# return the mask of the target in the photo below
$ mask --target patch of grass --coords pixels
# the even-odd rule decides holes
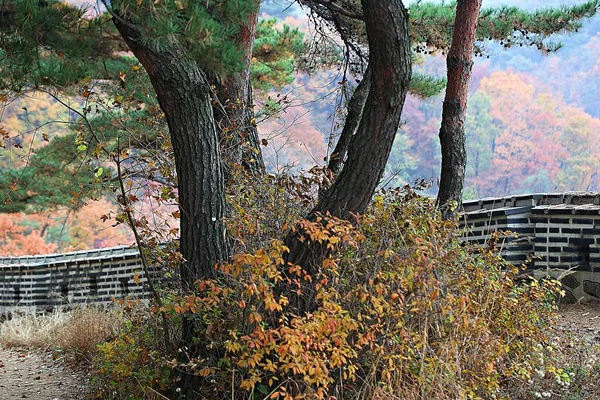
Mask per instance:
[[[44,348],[50,346],[53,339],[53,335],[57,328],[61,327],[66,325],[70,317],[69,313],[59,312],[54,312],[50,314],[13,314],[13,318],[0,324],[0,342],[3,346],[10,347],[35,347]]]
[[[72,354],[77,358],[83,357],[90,361],[90,356],[94,354],[97,350],[97,345],[103,343],[108,339],[116,336],[122,324],[122,315],[117,309],[105,310],[93,307],[78,309],[70,313],[67,323],[59,326],[55,329],[54,334],[53,345],[57,346],[67,352]]]
[[[116,336],[122,321],[121,313],[116,309],[106,309],[98,307],[87,307],[69,311],[57,311],[47,314],[14,314],[12,318],[0,324],[0,344],[7,347],[45,348],[59,348],[78,359],[82,357],[87,359],[96,350],[96,346],[111,337]]]

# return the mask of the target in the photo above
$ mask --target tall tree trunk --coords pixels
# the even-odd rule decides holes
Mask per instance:
[[[228,258],[228,249],[223,218],[225,210],[225,195],[218,133],[215,124],[211,101],[210,85],[204,72],[192,61],[187,60],[186,56],[174,50],[155,52],[140,42],[138,33],[115,19],[115,24],[131,50],[147,71],[157,95],[160,106],[166,117],[173,146],[177,172],[180,215],[180,251],[185,260],[181,267],[181,278],[184,289],[193,291],[195,281],[213,276],[215,264]],[[192,357],[200,356],[200,350],[193,345],[196,334],[196,327],[193,319],[184,316],[182,330],[182,344],[187,346],[187,354]],[[188,398],[193,398],[197,380],[196,375],[183,374],[179,385]]]
[[[452,218],[460,205],[464,183],[467,158],[465,133],[464,128],[466,113],[469,84],[473,62],[472,57],[474,43],[479,11],[483,0],[458,0],[453,37],[450,50],[447,57],[447,85],[443,108],[442,120],[439,134],[442,154],[442,160],[440,184],[437,200],[438,207],[442,209],[445,218]]]
[[[340,174],[309,215],[308,219],[313,219],[316,213],[327,214],[355,222],[355,215],[363,213],[368,205],[383,174],[400,121],[402,111],[411,76],[411,62],[408,12],[400,0],[362,0],[362,4],[370,52],[369,67],[371,74],[369,91],[358,128],[351,140],[346,160]],[[299,236],[302,232],[289,234],[285,241],[289,248],[288,261],[302,266],[309,274],[313,274],[315,265],[319,264],[325,255],[325,249],[317,244],[300,241]],[[313,306],[310,293],[304,293],[303,298],[297,298],[297,304],[293,304],[300,312],[305,311]]]
[[[226,169],[230,169],[235,165],[241,165],[246,170],[254,174],[264,174],[265,167],[260,146],[257,128],[254,120],[254,115],[250,74],[253,45],[255,38],[258,19],[259,5],[257,0],[256,12],[250,13],[244,24],[238,25],[239,32],[236,43],[238,48],[242,55],[243,68],[241,72],[231,74],[222,80],[217,77],[211,77],[210,81],[216,90],[217,102],[214,107],[215,118],[221,139],[222,151]]]

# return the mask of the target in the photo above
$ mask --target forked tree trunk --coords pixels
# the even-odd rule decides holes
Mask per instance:
[[[383,174],[400,121],[402,111],[411,76],[411,62],[408,12],[400,0],[363,0],[362,5],[370,52],[369,68],[371,72],[369,91],[358,127],[351,140],[342,170],[333,184],[326,192],[307,218],[312,219],[318,213],[331,215],[355,222],[355,215],[363,213],[368,205]],[[313,268],[320,263],[325,255],[325,250],[321,246],[300,241],[298,236],[302,232],[288,235],[286,243],[290,250],[287,261],[300,265],[311,274],[315,273]],[[297,303],[292,305],[301,312],[308,310],[313,306],[310,293],[304,293],[301,298],[291,299]]]
[[[219,139],[214,119],[211,101],[210,86],[205,74],[194,62],[187,60],[184,54],[166,50],[158,53],[141,44],[137,32],[115,20],[115,24],[131,50],[147,71],[167,121],[173,146],[177,173],[180,216],[180,251],[185,260],[181,267],[181,278],[184,289],[193,291],[196,280],[209,278],[214,275],[214,265],[229,258],[224,222],[225,198]],[[182,330],[182,344],[187,347],[187,354],[192,357],[200,356],[200,349],[195,347],[193,339],[198,333],[193,319],[184,316]],[[194,391],[198,378],[190,374],[182,374],[179,386],[188,398],[195,398]]]
[[[441,176],[437,202],[445,218],[452,218],[461,204],[467,158],[465,133],[464,128],[466,113],[469,84],[473,62],[472,56],[479,11],[481,7],[482,0],[458,0],[453,37],[450,50],[447,57],[447,85],[443,108],[442,120],[439,134],[442,154]]]

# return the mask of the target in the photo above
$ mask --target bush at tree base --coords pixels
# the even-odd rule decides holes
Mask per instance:
[[[255,251],[235,254],[229,263],[218,266],[217,278],[198,282],[197,293],[183,296],[172,295],[162,310],[178,321],[182,315],[198,319],[201,330],[193,345],[202,347],[202,358],[162,364],[199,375],[198,398],[273,399],[372,399],[401,398],[405,399],[508,398],[516,383],[529,380],[541,367],[550,372],[550,365],[540,366],[540,343],[546,343],[555,301],[560,294],[560,284],[553,280],[528,280],[515,283],[520,269],[504,262],[495,249],[476,249],[462,244],[456,224],[442,219],[431,200],[420,196],[411,189],[404,188],[377,195],[366,215],[360,216],[357,227],[330,216],[320,216],[314,221],[301,221],[298,225],[306,240],[319,242],[329,249],[329,254],[311,277],[299,266],[285,265],[286,247],[277,239],[266,242],[265,231],[272,235],[276,228],[267,225],[274,208],[265,207],[253,210],[233,205],[229,231],[244,234],[236,238],[238,243],[263,245]],[[147,371],[148,361],[156,358],[151,342],[139,334],[116,338],[122,344],[101,348],[100,357],[125,369]],[[289,300],[298,296],[310,296],[313,311],[297,316]],[[144,398],[141,384],[135,392],[133,373],[120,379],[112,390],[128,387],[133,398]],[[268,197],[278,190],[276,184],[262,191],[258,185],[239,198]],[[158,367],[144,384],[159,390],[167,374]],[[287,228],[285,221],[279,228],[282,235]],[[131,360],[131,347],[136,349],[135,360]]]

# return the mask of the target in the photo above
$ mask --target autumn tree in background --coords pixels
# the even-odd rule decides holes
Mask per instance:
[[[568,105],[560,99],[553,98],[542,83],[535,78],[522,74],[502,72],[495,72],[481,80],[480,86],[473,97],[468,120],[472,154],[467,177],[468,184],[476,188],[479,196],[491,196],[500,191],[507,193],[521,193],[563,191],[572,190],[575,181],[585,190],[594,190],[599,187],[597,170],[599,165],[597,155],[600,149],[594,135],[600,125],[600,120],[592,117],[580,109]]]
[[[439,190],[437,200],[438,205],[442,208],[445,215],[449,217],[454,214],[461,202],[467,161],[467,155],[465,139],[465,118],[467,106],[469,83],[471,77],[473,50],[479,12],[481,5],[481,0],[459,0],[457,4],[453,38],[447,58],[447,83],[443,107],[442,119],[439,134],[442,153],[442,165]]]
[[[0,257],[57,253],[106,247],[123,246],[129,245],[132,241],[131,232],[123,225],[113,226],[113,222],[108,220],[103,221],[97,216],[118,212],[116,206],[105,200],[89,201],[75,212],[69,209],[58,211],[34,213],[25,213],[21,212],[0,214],[0,232],[4,233],[0,240]]]
[[[49,218],[39,219],[35,221],[26,221],[23,214],[18,215],[23,219],[19,222],[15,215],[0,214],[0,231],[4,233],[0,239],[0,254],[3,256],[15,256],[53,253],[56,250],[57,246],[53,244],[47,244],[44,239],[44,233],[50,223]]]

